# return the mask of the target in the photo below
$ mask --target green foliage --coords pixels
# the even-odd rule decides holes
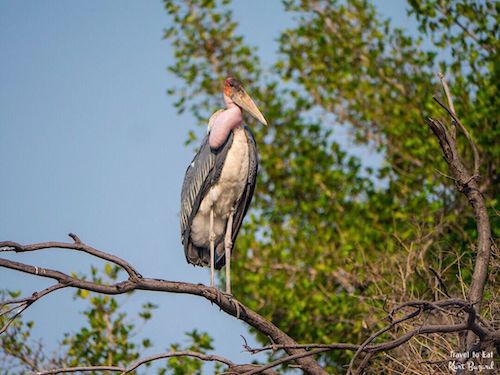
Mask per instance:
[[[173,357],[168,359],[166,368],[159,371],[159,374],[188,375],[199,375],[203,374],[203,362],[197,359],[186,357]],[[212,342],[213,342],[212,338],[205,332],[198,332],[196,329],[191,332],[186,333],[188,340],[188,345],[183,346],[179,343],[171,344],[170,349],[172,351],[192,351],[200,353],[205,353],[209,350],[213,350]],[[220,366],[216,365],[215,369],[216,373],[220,368]]]
[[[498,4],[458,1],[439,12],[442,1],[410,1],[410,10],[420,24],[421,36],[415,37],[391,26],[390,21],[382,17],[368,0],[335,1],[283,0],[285,10],[294,16],[295,26],[280,33],[280,56],[267,76],[252,46],[239,35],[228,1],[189,0],[182,3],[166,0],[165,5],[172,22],[165,36],[174,47],[176,60],[169,70],[183,80],[185,84],[168,92],[176,97],[179,111],[189,110],[206,125],[209,115],[221,106],[221,83],[228,74],[236,75],[244,82],[271,126],[264,128],[247,119],[256,137],[260,155],[259,181],[250,213],[236,244],[233,289],[237,297],[301,342],[359,342],[375,329],[385,315],[384,304],[412,298],[436,298],[443,295],[430,268],[438,270],[453,295],[461,295],[461,283],[470,281],[474,251],[475,226],[467,201],[456,192],[451,182],[436,171],[448,172],[439,147],[423,120],[425,116],[444,117],[444,113],[432,100],[433,95],[443,97],[436,71],[441,70],[449,80],[457,112],[473,135],[482,155],[482,188],[489,198],[497,195],[499,162],[497,98],[498,66]],[[345,145],[336,142],[343,126],[351,136],[351,140],[383,155],[385,162],[378,168],[363,168],[363,161],[350,156]],[[349,359],[349,353],[338,352],[324,356],[325,363],[337,369]],[[467,141],[459,137],[462,153],[470,166],[471,154]],[[422,47],[429,38],[434,48],[427,50]],[[437,58],[444,47],[448,52],[441,61]]]
[[[62,344],[66,351],[64,358],[66,365],[71,367],[85,365],[93,365],[97,364],[118,366],[126,365],[139,358],[140,353],[151,345],[150,341],[146,339],[139,344],[134,343],[132,339],[134,335],[135,324],[128,320],[125,312],[121,311],[119,303],[114,297],[92,293],[85,290],[78,290],[74,298],[86,300],[90,306],[82,312],[86,319],[87,326],[82,327],[77,333],[66,333]],[[91,281],[99,284],[116,281],[121,270],[117,265],[106,264],[104,268],[104,279],[99,273],[97,268],[91,267]],[[147,322],[151,317],[151,312],[156,306],[148,302],[137,315],[143,322]]]
[[[12,374],[23,373],[22,369],[36,370],[38,364],[47,360],[40,348],[40,343],[34,343],[31,338],[34,321],[25,322],[18,318],[10,324],[8,334],[0,334],[0,359],[1,367],[5,374]],[[0,290],[0,300],[12,299],[20,297],[20,292],[16,291]],[[0,316],[0,327],[4,327],[7,322],[6,316]],[[5,307],[1,311],[5,311],[9,308]]]
[[[237,66],[251,72],[258,63],[257,57],[253,54],[254,50],[242,44],[243,37],[234,35],[237,24],[232,20],[232,13],[228,10],[221,12],[214,11],[217,5],[217,1],[211,0],[189,1],[184,2],[172,1],[165,2],[165,8],[172,17],[174,24],[165,30],[165,37],[171,40],[175,50],[175,64],[169,67],[170,71],[185,81],[187,85],[180,88],[169,88],[168,93],[178,98],[175,104],[181,114],[186,108],[186,99],[197,97],[197,89],[201,88],[203,93],[213,94],[218,93],[221,86],[214,85],[214,76],[220,76],[228,73],[225,62],[229,59],[231,66]],[[207,99],[203,98],[188,108],[200,119],[204,118],[203,111],[211,107]],[[221,34],[229,36],[227,38],[217,38]],[[221,5],[227,5],[229,1],[224,0]]]

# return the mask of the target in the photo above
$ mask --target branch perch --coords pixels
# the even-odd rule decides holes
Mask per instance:
[[[56,285],[23,300],[15,300],[19,303],[28,305],[21,307],[23,311],[30,305],[42,297],[56,290],[69,287],[76,288],[109,295],[123,294],[135,290],[145,290],[196,295],[205,298],[228,314],[242,320],[260,332],[272,338],[276,343],[292,347],[297,344],[293,339],[273,324],[235,299],[224,294],[215,288],[190,283],[169,281],[160,279],[144,278],[135,269],[132,265],[120,258],[96,249],[83,243],[75,234],[69,235],[74,241],[73,243],[51,242],[23,245],[10,241],[0,242],[0,252],[14,252],[19,253],[31,251],[40,251],[52,248],[57,248],[81,251],[101,259],[112,262],[125,270],[130,277],[126,280],[107,285],[98,284],[85,280],[78,279],[57,270],[29,265],[11,260],[0,258],[0,267],[6,268],[41,277],[52,279],[58,281]],[[308,356],[297,356],[296,362],[306,374],[327,374],[314,359]],[[307,353],[304,349],[285,348],[290,356]],[[0,304],[0,308],[12,303],[12,301],[5,301]]]
[[[105,371],[118,372],[125,374],[132,372],[141,366],[150,362],[162,359],[176,357],[189,357],[196,358],[203,361],[207,361],[218,362],[228,366],[228,370],[225,374],[242,374],[261,366],[257,365],[238,365],[226,358],[216,355],[209,355],[192,351],[171,351],[146,357],[138,360],[126,367],[116,366],[82,366],[61,368],[43,371],[38,371],[31,373],[34,375],[50,375],[62,373],[85,372]],[[270,375],[275,374],[275,372],[262,372],[263,374]]]

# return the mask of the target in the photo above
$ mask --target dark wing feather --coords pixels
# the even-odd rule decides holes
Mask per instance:
[[[209,134],[205,137],[199,150],[188,167],[186,171],[181,193],[181,209],[180,213],[181,235],[187,261],[196,265],[202,265],[202,250],[195,247],[190,240],[190,232],[192,222],[197,213],[203,199],[209,190],[218,180],[222,171],[227,154],[232,144],[233,138],[233,133],[231,132],[224,144],[215,150],[211,149],[208,140]]]
[[[237,207],[233,219],[232,236],[233,248],[244,218],[252,200],[256,184],[258,168],[258,154],[255,140],[249,128],[245,126],[244,128],[247,139],[249,152],[249,166],[247,184],[245,189],[237,204]],[[215,268],[218,269],[222,268],[225,264],[225,254],[222,254],[216,261]]]

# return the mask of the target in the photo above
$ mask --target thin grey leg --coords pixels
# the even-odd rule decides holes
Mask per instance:
[[[229,216],[226,229],[226,233],[224,243],[225,247],[226,279],[226,293],[231,294],[230,271],[231,254],[232,244],[232,227],[234,211],[233,207]]]
[[[214,223],[213,208],[211,208],[210,213],[209,235],[210,245],[210,286],[214,288],[214,280],[215,260],[215,250],[214,246],[215,244],[215,240]]]

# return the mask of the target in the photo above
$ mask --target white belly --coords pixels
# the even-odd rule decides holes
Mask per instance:
[[[246,135],[243,127],[239,127],[234,130],[234,136],[232,145],[227,155],[218,183],[212,187],[202,201],[197,214],[193,220],[191,228],[191,239],[196,246],[209,247],[209,236],[210,210],[214,209],[214,230],[216,238],[216,242],[220,241],[225,232],[227,219],[232,209],[240,198],[244,190],[247,183],[249,163],[249,150]]]

